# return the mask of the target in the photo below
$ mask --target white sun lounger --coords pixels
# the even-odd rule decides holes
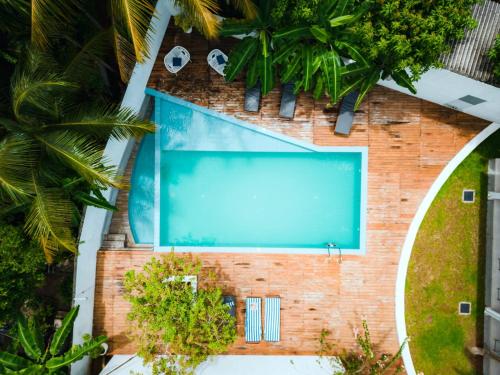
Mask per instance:
[[[207,59],[208,64],[219,74],[223,76],[225,75],[224,72],[225,67],[227,63],[228,59],[227,55],[218,49],[214,49],[208,54]]]
[[[184,47],[180,46],[176,46],[170,50],[167,54],[164,59],[164,63],[167,70],[172,73],[175,74],[181,70],[190,60],[190,55],[188,51]]]
[[[280,342],[280,297],[266,297],[265,300],[265,317],[264,336],[264,340],[270,342]]]
[[[246,342],[251,343],[257,343],[261,341],[262,332],[261,313],[261,298],[254,297],[250,297],[246,299],[246,306],[245,329],[245,334]]]

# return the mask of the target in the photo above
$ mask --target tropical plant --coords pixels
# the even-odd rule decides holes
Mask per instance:
[[[76,243],[71,229],[79,214],[77,203],[89,204],[104,208],[112,208],[102,195],[101,190],[110,187],[120,188],[124,187],[115,168],[109,165],[103,155],[103,143],[109,137],[116,139],[142,135],[153,130],[153,124],[139,119],[129,110],[107,105],[94,106],[81,104],[78,99],[80,85],[57,67],[57,63],[49,56],[29,49],[22,62],[18,64],[11,80],[10,99],[11,105],[8,111],[0,114],[0,201],[5,209],[21,206],[25,208],[25,230],[33,238],[38,240],[49,262],[57,251],[63,249],[76,252]]]
[[[43,254],[40,250],[40,246],[35,242],[27,239],[21,228],[6,224],[0,224],[0,327],[15,321],[17,318],[19,310],[25,305],[33,301],[35,291],[44,279],[45,261]]]
[[[345,350],[340,353],[335,353],[334,346],[328,339],[330,332],[326,330],[322,330],[319,340],[320,348],[319,353],[320,357],[326,357],[334,369],[340,369],[335,371],[333,375],[370,375],[397,374],[402,372],[404,368],[400,362],[401,355],[407,340],[404,341],[397,352],[393,355],[385,353],[378,355],[372,342],[368,327],[366,320],[362,320],[363,333],[355,332],[356,341],[358,346],[358,351],[350,351]]]
[[[229,345],[233,343],[236,337],[235,320],[229,313],[228,307],[222,303],[222,294],[220,289],[213,285],[214,277],[209,275],[210,282],[204,287],[198,286],[196,291],[184,280],[185,275],[199,277],[202,265],[200,261],[191,257],[178,257],[173,252],[158,259],[154,258],[143,266],[143,272],[128,271],[125,276],[124,285],[124,296],[132,305],[127,319],[131,322],[131,336],[138,346],[138,353],[146,363],[152,363],[153,374],[190,374],[210,355],[216,355],[226,351]]]
[[[48,340],[44,340],[43,333],[39,330],[35,321],[31,319],[27,320],[24,318],[19,319],[17,323],[17,335],[16,339],[22,347],[22,351],[16,352],[0,352],[0,368],[3,374],[11,374],[44,375],[48,374],[61,375],[66,374],[70,365],[87,355],[96,356],[102,353],[102,344],[107,341],[107,337],[101,336],[96,338],[86,337],[83,344],[72,346],[69,350],[65,350],[66,346],[67,340],[72,330],[74,321],[78,313],[78,306],[71,309],[62,321],[62,325],[54,332]]]
[[[496,79],[500,82],[500,34],[498,34],[495,40],[493,47],[489,50],[488,55],[488,56],[491,60],[493,64],[493,73]]]
[[[389,0],[381,1],[368,0],[371,4],[370,9],[359,22],[353,25],[353,34],[359,41],[359,48],[367,60],[373,61],[383,72],[384,77],[392,76],[397,83],[406,87],[404,81],[409,80],[413,82],[418,80],[422,74],[431,68],[441,66],[440,57],[451,50],[450,41],[463,39],[466,30],[475,27],[476,23],[472,16],[472,6],[481,1],[477,0],[459,0],[451,2],[447,0],[426,1],[422,0],[412,1]],[[358,4],[364,4],[366,0],[354,0]],[[404,77],[398,77],[397,72],[403,73]]]
[[[295,26],[282,27],[277,29],[273,26],[270,7],[275,3],[266,0],[260,8],[259,16],[252,22],[225,21],[221,34],[227,35],[256,33],[257,37],[248,36],[231,51],[228,65],[225,72],[227,81],[234,80],[243,69],[248,66],[246,77],[248,86],[254,86],[257,80],[261,81],[263,94],[267,94],[274,86],[275,71],[279,71],[280,81],[285,82],[295,82],[295,92],[312,91],[315,98],[319,98],[326,93],[333,104],[352,90],[359,89],[360,93],[356,106],[357,108],[370,88],[376,83],[378,70],[366,60],[351,41],[350,30],[351,25],[360,19],[368,9],[368,3],[355,9],[351,1],[341,0],[337,1],[322,1],[318,4],[315,17],[308,20],[311,24],[304,22]],[[342,57],[351,58],[353,62],[346,64]]]

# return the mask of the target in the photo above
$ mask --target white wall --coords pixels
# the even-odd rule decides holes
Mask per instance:
[[[73,339],[73,344],[81,344],[83,335],[92,334],[96,268],[96,256],[109,223],[111,215],[109,211],[87,206],[80,236],[80,243],[75,268],[74,304],[80,306],[79,314],[74,324]],[[139,113],[145,99],[145,89],[174,8],[171,0],[159,0],[156,7],[156,15],[151,22],[148,32],[151,36],[150,51],[150,57],[141,64],[136,64],[130,80],[121,105]],[[107,144],[103,156],[108,159],[111,164],[117,166],[122,172],[125,168],[134,143],[133,139],[122,141],[110,139]],[[71,366],[72,375],[84,375],[89,373],[90,367],[90,358],[85,358]],[[117,190],[109,189],[102,194],[113,203],[116,199]]]
[[[381,80],[377,84],[429,101],[442,105],[452,102],[463,96],[470,95],[486,100],[486,102],[458,110],[483,119],[493,122],[500,122],[500,88],[495,87],[466,77],[444,69],[433,69],[423,75],[420,80],[416,83],[417,95],[411,94],[408,90],[401,87],[392,80]]]

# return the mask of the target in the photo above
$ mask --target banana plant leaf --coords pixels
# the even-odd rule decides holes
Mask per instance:
[[[107,340],[107,336],[99,336],[81,345],[77,345],[72,347],[69,351],[62,356],[54,357],[48,360],[45,365],[49,371],[53,371],[61,369],[67,367],[73,363],[79,360],[94,350],[98,348]]]
[[[307,45],[303,50],[303,79],[304,91],[308,91],[310,90],[312,86],[313,72],[313,57],[312,50],[311,46]]]
[[[305,26],[294,26],[290,27],[284,28],[273,33],[273,40],[287,39],[291,40],[295,39],[306,38],[310,36],[310,31],[309,27]]]
[[[330,38],[330,35],[326,29],[317,25],[312,25],[309,30],[312,35],[319,41],[323,43],[327,43]]]
[[[253,58],[248,67],[246,77],[246,86],[250,88],[254,87],[257,83],[259,75],[259,63],[260,55],[256,54]]]
[[[42,347],[41,338],[36,329],[33,329],[25,318],[21,317],[17,322],[18,339],[25,352],[27,356],[36,361],[40,359],[42,354]]]
[[[274,67],[272,63],[272,57],[269,55],[266,57],[263,56],[260,60],[260,77],[262,94],[265,95],[269,93],[274,87],[275,81],[274,77],[275,71]]]
[[[17,371],[27,367],[31,365],[32,363],[26,359],[11,353],[5,352],[0,352],[0,365],[8,369]]]
[[[244,21],[238,20],[230,20],[228,19],[223,22],[220,32],[219,32],[221,36],[231,36],[236,35],[249,34],[253,32],[256,28],[256,22],[249,22],[245,20]]]
[[[341,88],[341,68],[340,57],[336,51],[333,50],[322,55],[322,61],[321,70],[322,70],[325,87],[325,89],[329,96],[332,103],[336,103],[338,100]]]
[[[348,24],[354,21],[355,20],[355,16],[353,15],[345,15],[341,16],[335,17],[329,20],[330,26],[332,27],[336,27]]]
[[[341,74],[342,78],[346,78],[350,77],[363,75],[370,71],[371,67],[366,65],[362,65],[357,63],[352,63],[341,68]]]
[[[359,50],[350,43],[346,41],[335,41],[335,45],[339,48],[346,51],[349,56],[357,62],[363,65],[364,65],[368,66],[369,64],[367,61],[359,51]]]
[[[284,71],[282,72],[281,77],[281,81],[284,83],[292,81],[296,76],[299,72],[301,67],[302,57],[300,54],[296,54],[289,64],[287,64]]]
[[[379,68],[374,68],[372,71],[362,83],[359,90],[359,95],[357,101],[356,101],[354,110],[358,110],[363,100],[366,95],[375,85],[378,81],[381,73]]]
[[[233,81],[236,77],[248,63],[256,52],[259,44],[259,40],[255,38],[249,37],[245,37],[233,50],[229,56],[228,63],[225,69],[225,79],[228,81]]]
[[[330,16],[330,18],[342,16],[346,14],[348,9],[352,6],[353,2],[353,0],[339,0],[336,5],[334,9],[334,11]]]
[[[298,48],[297,44],[293,43],[290,43],[276,48],[276,50],[273,54],[273,64],[277,64],[283,62],[292,55],[296,53],[297,53]]]
[[[314,89],[313,94],[313,98],[317,100],[321,98],[321,97],[324,93],[324,86],[323,77],[321,76],[319,76],[316,80]]]
[[[408,89],[411,93],[415,94],[418,92],[417,91],[410,77],[406,71],[404,70],[399,70],[401,71],[396,71],[391,73],[391,76],[397,84]]]
[[[61,325],[56,331],[53,336],[49,349],[50,354],[54,356],[58,354],[61,350],[69,335],[73,327],[73,324],[77,316],[79,309],[79,305],[71,309],[66,315],[63,320]]]

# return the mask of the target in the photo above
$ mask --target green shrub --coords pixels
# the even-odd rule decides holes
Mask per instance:
[[[131,309],[127,317],[131,323],[131,336],[138,346],[138,353],[146,363],[151,363],[153,367],[153,374],[191,374],[199,364],[206,360],[208,356],[223,353],[236,339],[235,319],[230,316],[228,307],[222,303],[222,291],[211,284],[205,287],[198,287],[196,292],[183,280],[183,276],[190,275],[199,276],[201,269],[201,262],[190,257],[176,257],[173,252],[158,259],[154,258],[145,265],[141,273],[130,271],[126,273],[124,283],[124,296],[131,304]],[[215,280],[209,275],[211,281]]]
[[[353,29],[365,56],[387,71],[406,69],[411,71],[413,80],[418,80],[421,74],[433,67],[440,67],[439,59],[442,54],[450,51],[450,41],[463,38],[466,30],[476,26],[476,22],[473,18],[471,8],[479,0],[458,0],[454,1],[444,0],[428,1],[424,0],[414,1],[388,0],[380,1],[370,0],[372,5],[371,9]],[[364,0],[355,0],[359,4],[367,2]]]
[[[490,50],[488,54],[489,58],[492,60],[493,64],[493,73],[497,81],[500,82],[500,34],[498,34],[496,38],[495,42],[493,46]]]
[[[44,280],[45,258],[38,244],[26,238],[21,228],[8,225],[0,225],[0,326],[13,321],[17,318],[20,309],[28,302],[33,299],[36,287]]]

